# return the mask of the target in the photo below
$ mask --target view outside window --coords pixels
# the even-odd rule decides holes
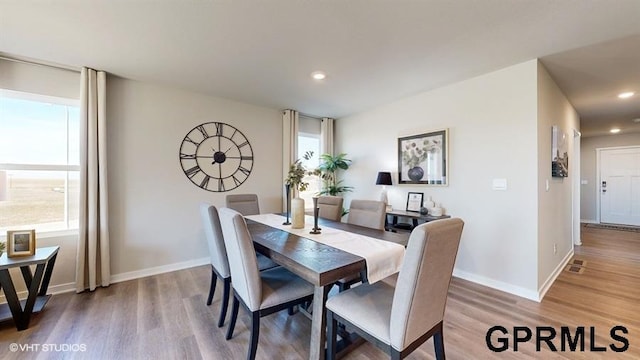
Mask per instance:
[[[320,138],[318,135],[299,133],[298,140],[298,157],[302,162],[306,169],[311,170],[315,169],[319,166],[320,146]],[[309,183],[307,190],[303,192],[300,192],[299,197],[305,200],[305,208],[310,210],[313,209],[313,202],[312,197],[317,196],[320,190],[321,183],[319,177],[314,175],[310,176],[309,175],[304,178],[304,181]],[[313,157],[307,161],[303,157],[307,151],[313,151]]]
[[[79,113],[78,101],[4,90],[0,90],[0,232],[18,229],[35,229],[39,231],[73,229],[78,228],[79,190]]]

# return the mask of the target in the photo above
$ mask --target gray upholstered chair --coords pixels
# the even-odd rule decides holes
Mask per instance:
[[[434,346],[437,359],[445,359],[443,336],[443,321],[448,290],[464,223],[457,218],[429,222],[418,226],[411,233],[404,259],[395,288],[382,281],[370,285],[366,284],[353,288],[329,298],[326,304],[328,324],[327,344],[329,360],[335,359],[337,322],[346,325],[352,325],[358,334],[390,354],[392,359],[402,359],[431,337],[434,336]]]
[[[216,290],[217,279],[223,282],[223,296],[218,324],[218,327],[222,327],[226,316],[229,301],[231,280],[231,275],[225,246],[217,208],[215,206],[205,203],[200,203],[200,212],[203,223],[205,235],[209,249],[211,265],[212,270],[210,287],[206,305],[211,305]],[[259,269],[262,270],[272,268],[278,265],[265,256],[259,255],[257,259]]]
[[[260,213],[258,198],[256,194],[235,194],[231,195],[226,195],[226,207],[234,210],[240,213],[245,216],[250,215],[256,215]]]
[[[355,199],[351,201],[347,222],[351,224],[362,226],[375,229],[383,230],[385,229],[386,205],[383,201],[365,200],[359,200]]]
[[[343,207],[343,198],[338,196],[319,196],[318,199],[319,217],[326,219],[340,222],[342,217]]]
[[[258,270],[253,242],[244,218],[240,213],[228,208],[222,208],[219,212],[223,235],[229,261],[231,274],[234,280],[232,284],[234,291],[232,314],[226,338],[228,340],[232,337],[240,303],[252,314],[250,344],[247,359],[255,359],[259,335],[260,319],[261,317],[313,300],[314,286],[282,267],[278,267],[260,272]]]

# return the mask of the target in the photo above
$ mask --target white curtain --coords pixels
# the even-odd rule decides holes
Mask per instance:
[[[320,142],[321,150],[321,154],[327,154],[334,155],[334,119],[330,118],[323,118],[321,124],[321,144]]]
[[[290,165],[296,160],[298,151],[297,146],[298,141],[299,115],[297,111],[288,109],[283,111],[283,174],[282,185],[287,177]],[[283,185],[283,209],[286,209],[286,194]]]
[[[81,292],[88,289],[92,291],[98,286],[108,286],[110,282],[110,272],[108,218],[106,133],[106,72],[83,68],[81,72],[81,93],[80,126],[81,130],[80,139],[81,144],[80,165],[80,188],[79,239],[77,251],[76,278],[76,291]]]

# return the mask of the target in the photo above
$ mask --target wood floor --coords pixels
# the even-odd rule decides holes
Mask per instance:
[[[575,259],[587,261],[581,273],[562,272],[541,303],[537,303],[458,279],[452,281],[445,319],[445,346],[448,359],[640,359],[640,233],[588,228],[582,228],[583,245],[576,248]],[[34,317],[28,330],[17,332],[11,322],[0,324],[0,359],[244,359],[249,338],[247,314],[241,311],[233,340],[224,341],[224,330],[216,327],[220,303],[219,292],[209,308],[205,305],[210,273],[208,267],[204,266],[121,283],[86,294],[62,294],[53,296],[44,311]],[[263,318],[258,349],[258,359],[307,359],[311,320],[299,313],[289,317],[285,312]],[[560,334],[562,325],[569,327],[573,338],[577,327],[585,327],[585,351],[552,352],[544,341],[537,352],[535,338],[536,326],[552,327],[559,333],[552,343],[561,350]],[[488,329],[498,324],[509,330],[509,349],[496,353],[488,349],[485,339]],[[370,344],[364,344],[348,355],[345,359],[386,359],[385,355]],[[533,340],[519,345],[516,353],[512,339],[514,325],[532,328]],[[609,347],[610,343],[620,348],[623,344],[610,336],[611,328],[620,325],[626,327],[628,334],[617,332],[629,341],[627,352],[615,353]],[[433,359],[433,348],[431,340],[412,353],[409,359]],[[10,352],[11,343],[32,346],[29,350]],[[591,346],[605,348],[606,352],[589,351]],[[498,333],[490,341],[499,348]]]

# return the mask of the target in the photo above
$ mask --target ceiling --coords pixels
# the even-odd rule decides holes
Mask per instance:
[[[611,122],[619,123],[624,132],[640,130],[640,124],[631,123],[631,118],[640,118],[640,0],[602,0],[580,1],[558,0],[446,0],[414,1],[352,0],[348,1],[244,0],[186,1],[171,0],[143,1],[124,0],[56,1],[0,0],[0,55],[74,67],[89,66],[125,78],[167,85],[258,105],[283,109],[293,108],[310,115],[340,118],[415,94],[539,57],[583,118],[582,130],[585,135],[606,131]],[[622,90],[635,90],[639,95],[622,102],[614,96]],[[329,77],[321,82],[312,80],[309,75],[316,70],[326,71]]]

